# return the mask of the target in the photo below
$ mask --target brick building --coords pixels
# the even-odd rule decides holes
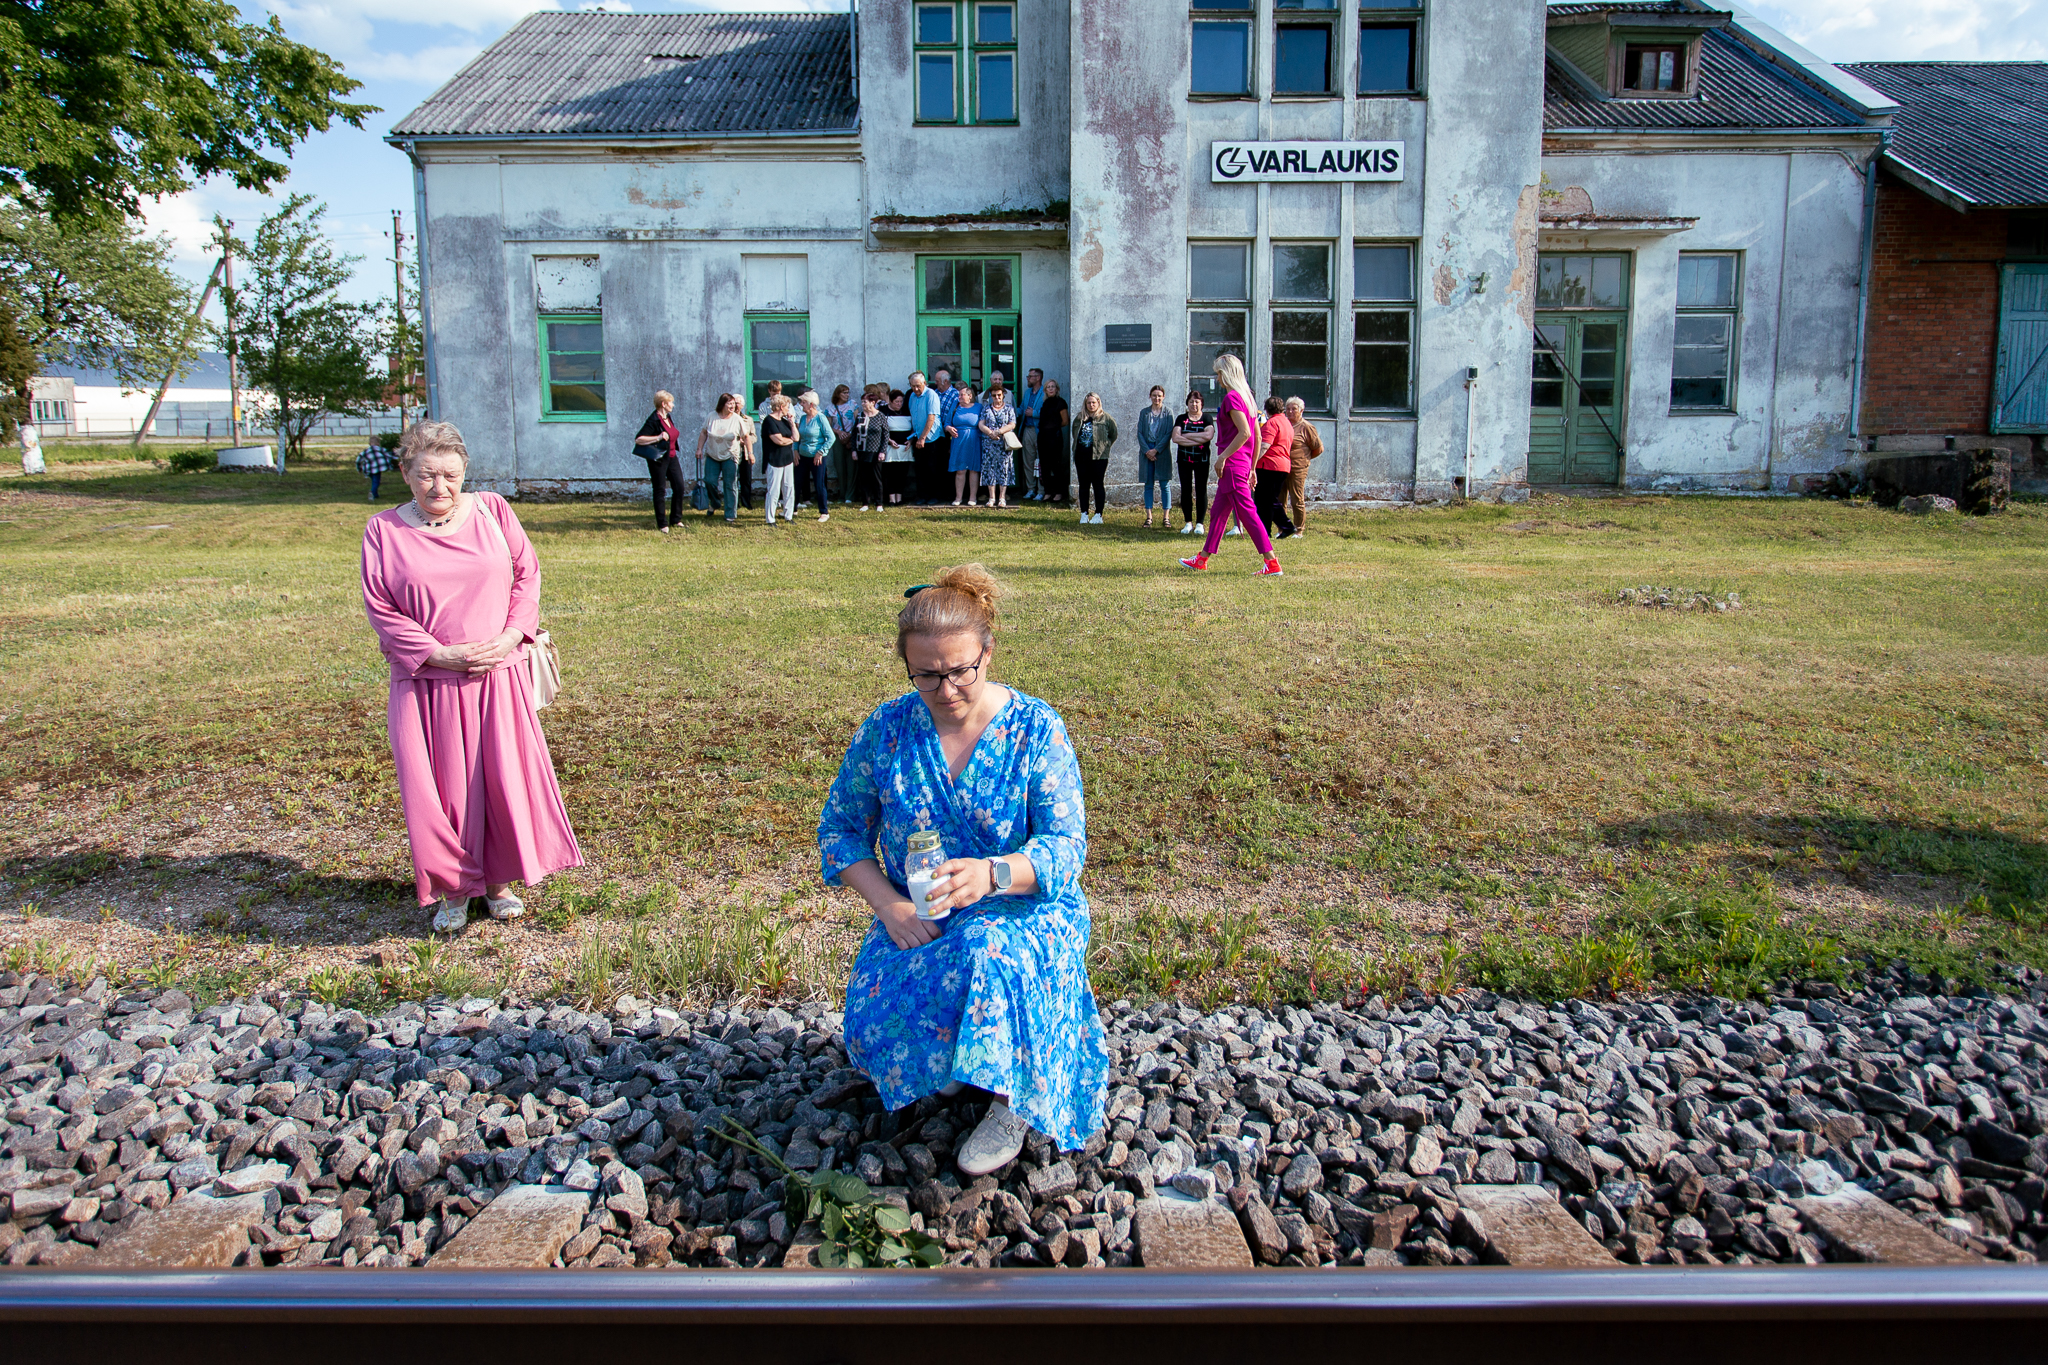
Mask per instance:
[[[2014,450],[2016,484],[2041,487],[2048,474],[2048,229],[2048,63],[1866,63],[1844,68],[1900,103],[1877,181],[1859,430],[1880,450],[1936,449],[1986,436]]]

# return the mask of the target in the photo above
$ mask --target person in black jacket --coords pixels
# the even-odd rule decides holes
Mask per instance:
[[[678,454],[679,436],[670,416],[675,402],[673,395],[666,391],[655,393],[655,408],[635,438],[635,452],[647,461],[652,488],[655,523],[658,531],[666,535],[671,526],[680,522],[684,504],[685,486]],[[668,487],[669,506],[664,520],[664,484]]]

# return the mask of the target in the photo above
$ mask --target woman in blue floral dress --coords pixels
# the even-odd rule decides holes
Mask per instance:
[[[1014,459],[1005,437],[1016,430],[1018,415],[1000,379],[995,379],[984,396],[978,429],[981,433],[981,483],[990,493],[989,506],[1007,508],[1007,489],[1014,481]]]
[[[1090,910],[1078,884],[1087,848],[1078,760],[1061,719],[1046,703],[987,679],[997,583],[981,566],[969,564],[916,591],[899,617],[898,649],[916,691],[876,707],[857,732],[825,803],[818,832],[824,880],[858,890],[876,913],[847,984],[845,1031],[849,1056],[875,1083],[885,1104],[897,1109],[929,1094],[976,1086],[995,1095],[986,1117],[955,1153],[963,1174],[998,1170],[1020,1151],[1028,1124],[1068,1151],[1082,1146],[1103,1125],[1107,1064],[1103,1030],[1086,970]],[[936,831],[948,856],[933,883],[931,905],[948,913],[938,921],[917,918],[905,889],[906,845],[911,833]]]

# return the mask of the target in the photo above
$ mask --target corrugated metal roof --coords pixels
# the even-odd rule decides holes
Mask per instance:
[[[620,135],[625,136],[721,135],[850,131],[858,125],[851,70],[849,17],[845,14],[646,14],[545,12],[530,15],[489,47],[392,129],[392,136]]]
[[[2018,207],[2048,205],[2048,63],[1845,63],[1844,69],[1900,102],[1889,152],[1892,158],[1944,184],[1969,201],[1986,206]]]
[[[1767,61],[1725,31],[1711,29],[1702,36],[1696,99],[1615,99],[1598,94],[1553,56],[1546,65],[1545,130],[1585,129],[1673,130],[1728,128],[1834,128],[1863,126],[1863,119]],[[1581,12],[1613,6],[1552,6],[1552,12]],[[1664,6],[1640,5],[1635,9],[1658,9]]]

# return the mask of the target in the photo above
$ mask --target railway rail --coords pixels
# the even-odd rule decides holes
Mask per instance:
[[[476,1362],[714,1359],[725,1365],[849,1365],[935,1358],[990,1362],[1067,1360],[1221,1362],[1368,1360],[1410,1350],[1467,1360],[1678,1365],[1786,1360],[1802,1364],[2048,1360],[2048,1268],[1992,1265],[1930,1268],[1850,1267],[1563,1271],[1464,1268],[1235,1273],[1126,1270],[1114,1273],[673,1271],[607,1274],[413,1270],[130,1273],[24,1269],[0,1275],[0,1335],[12,1360],[35,1363],[145,1359],[156,1365],[213,1362],[254,1351],[288,1355],[294,1365],[358,1365],[381,1355]]]

